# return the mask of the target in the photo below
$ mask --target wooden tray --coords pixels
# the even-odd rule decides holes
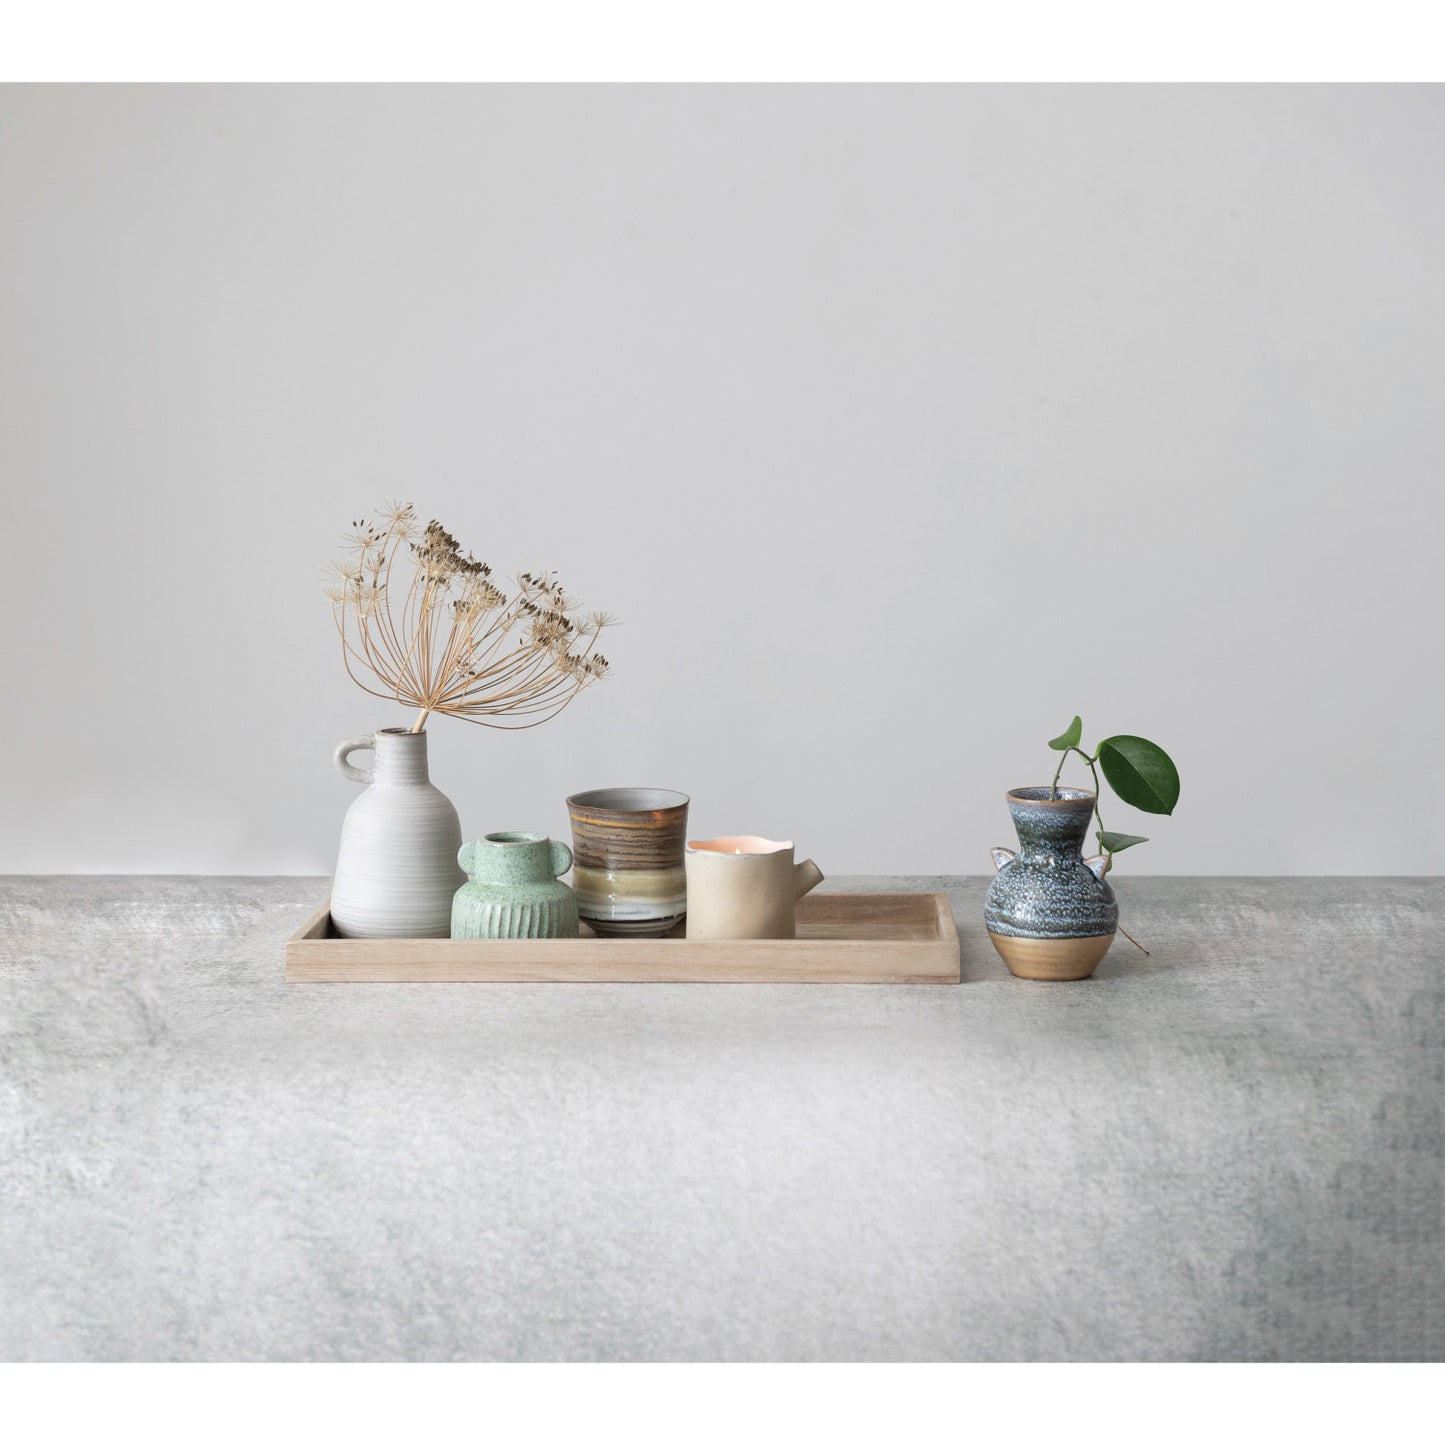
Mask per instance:
[[[959,983],[960,947],[946,894],[809,894],[797,903],[797,940],[688,941],[683,926],[661,939],[600,939],[584,927],[576,940],[344,939],[332,930],[328,903],[288,940],[285,953],[285,979],[296,982],[401,981],[464,982]]]

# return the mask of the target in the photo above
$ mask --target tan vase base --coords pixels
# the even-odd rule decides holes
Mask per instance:
[[[989,937],[1012,974],[1021,978],[1040,981],[1075,981],[1089,977],[1110,948],[1115,935],[1109,934],[1075,938],[1039,939],[1008,936],[989,932]]]

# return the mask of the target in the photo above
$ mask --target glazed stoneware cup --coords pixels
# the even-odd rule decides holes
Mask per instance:
[[[689,940],[758,939],[792,939],[796,937],[795,903],[824,879],[812,859],[794,863],[794,843],[746,835],[689,842],[685,860],[689,906],[687,933]]]
[[[590,790],[567,798],[573,838],[574,867],[573,882],[581,918],[595,934],[606,937],[656,937],[671,931],[686,915],[686,877],[683,856],[689,800],[685,793],[657,788],[625,787]]]

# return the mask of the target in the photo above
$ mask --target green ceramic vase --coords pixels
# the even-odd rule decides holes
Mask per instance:
[[[452,939],[541,939],[578,937],[578,911],[574,891],[557,879],[572,866],[572,850],[540,833],[497,832],[463,846],[456,856],[470,879],[454,895],[451,919]]]

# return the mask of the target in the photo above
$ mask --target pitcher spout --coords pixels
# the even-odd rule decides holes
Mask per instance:
[[[801,898],[824,880],[824,876],[812,859],[806,859],[795,864],[794,873],[795,900]]]

